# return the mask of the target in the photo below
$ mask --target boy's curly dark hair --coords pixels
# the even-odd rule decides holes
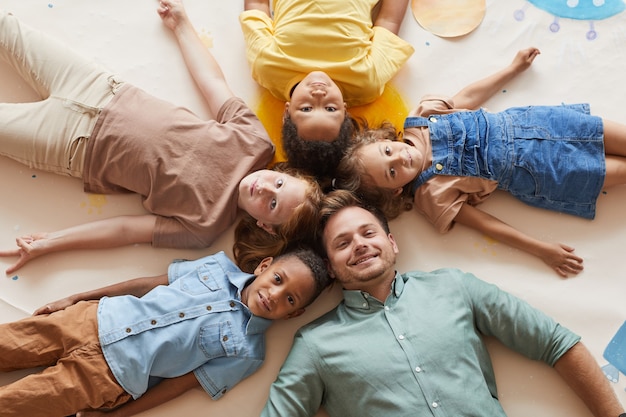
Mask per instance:
[[[294,257],[298,259],[311,270],[315,283],[315,290],[313,295],[307,304],[311,302],[326,288],[332,283],[325,261],[318,252],[307,246],[299,246],[297,247],[291,247],[281,254],[274,258],[274,262],[280,259],[285,259],[290,257]]]
[[[346,150],[359,130],[359,122],[347,113],[340,128],[338,136],[334,140],[329,142],[319,141],[312,141],[306,140],[299,136],[295,125],[289,116],[286,116],[283,121],[282,132],[282,144],[287,157],[287,164],[291,167],[301,170],[313,176],[324,185],[327,182],[333,177],[335,170]]]

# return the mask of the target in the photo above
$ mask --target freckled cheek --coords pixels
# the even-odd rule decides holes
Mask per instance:
[[[250,201],[250,207],[259,215],[266,215],[267,211],[267,205],[264,198],[257,198]]]

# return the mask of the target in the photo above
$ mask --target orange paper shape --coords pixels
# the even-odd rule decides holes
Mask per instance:
[[[486,0],[411,0],[411,6],[413,14],[418,23],[426,30],[440,37],[456,37],[465,35],[477,28],[482,21],[484,17],[486,9]]]

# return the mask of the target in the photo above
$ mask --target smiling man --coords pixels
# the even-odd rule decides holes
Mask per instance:
[[[321,243],[327,255],[330,274],[344,287],[344,300],[338,307],[301,329],[297,334],[291,351],[272,388],[263,416],[313,416],[322,405],[332,417],[369,416],[505,416],[499,401],[493,368],[483,337],[492,335],[507,346],[531,359],[545,362],[556,370],[585,403],[595,416],[619,417],[624,410],[597,364],[578,336],[523,301],[474,276],[455,269],[442,269],[431,272],[415,271],[401,274],[394,271],[398,247],[383,216],[365,208],[348,192],[336,191],[328,196],[322,210]]]

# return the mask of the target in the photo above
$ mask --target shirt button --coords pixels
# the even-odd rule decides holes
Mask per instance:
[[[415,369],[416,372],[419,373],[422,371],[421,367],[417,366]]]
[[[365,301],[362,305],[362,307],[366,308],[368,305]]]
[[[181,312],[180,314],[179,312],[179,317],[182,318],[186,317],[185,316],[185,313]]]
[[[212,306],[208,306],[205,308],[209,311],[213,310],[212,309]]]
[[[208,276],[204,275],[203,277],[202,275],[202,280],[206,281],[207,279],[208,281]]]
[[[438,403],[437,402],[433,402],[432,405],[433,408],[437,408],[438,407]]]
[[[236,303],[233,301],[230,302],[230,307],[233,308],[235,307]]]
[[[430,118],[429,116],[429,121],[434,123],[438,123],[436,122],[438,121],[436,117],[432,116]]]
[[[126,328],[126,333],[131,333],[132,331],[132,329],[130,328]]]
[[[391,309],[387,306],[385,306],[384,309],[385,311],[389,311]]]
[[[157,323],[157,321],[155,320],[151,320],[151,324],[154,325],[158,324]]]
[[[435,166],[435,167],[437,171],[441,171],[443,169],[443,165],[439,163],[438,162]]]
[[[405,338],[405,336],[401,334],[401,335],[398,336],[399,341],[400,340],[404,340]]]
[[[228,336],[223,336],[222,340],[225,342],[228,341],[229,337],[228,339]]]

